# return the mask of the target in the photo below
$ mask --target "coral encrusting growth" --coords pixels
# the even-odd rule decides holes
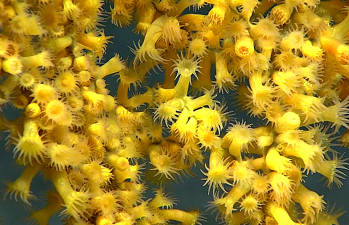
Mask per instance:
[[[215,199],[207,205],[217,210],[218,218],[228,224],[329,225],[338,223],[337,219],[342,213],[328,210],[323,197],[307,187],[303,179],[305,173],[320,173],[330,185],[341,186],[347,164],[343,155],[335,150],[334,144],[349,147],[349,131],[340,136],[337,131],[349,128],[349,17],[347,1],[289,0],[115,0],[111,3],[99,0],[4,0],[0,2],[0,105],[10,104],[24,111],[18,119],[10,120],[2,114],[0,128],[9,132],[17,163],[25,167],[21,176],[12,182],[7,182],[7,194],[28,204],[34,196],[30,189],[33,178],[41,171],[52,182],[55,189],[47,194],[48,203],[44,208],[32,212],[31,219],[41,225],[47,224],[51,216],[60,211],[64,214],[64,224],[131,225],[170,224],[173,220],[185,225],[199,224],[203,217],[198,210],[188,211],[174,208],[174,200],[168,197],[159,183],[175,180],[206,160],[204,186]],[[106,15],[110,15],[115,27],[123,27],[135,22],[135,31],[145,37],[132,50],[135,56],[131,62],[123,61],[117,53],[103,65],[99,63],[111,38],[100,28]],[[248,115],[264,119],[266,125],[259,127],[234,120],[222,101],[228,97],[233,97],[232,90],[237,93],[237,101]],[[113,74],[120,77],[116,97],[110,95],[104,78]],[[155,66],[163,69],[163,81],[151,87],[146,80]],[[154,197],[145,200],[146,179],[156,186]],[[113,4],[109,10],[103,4]]]

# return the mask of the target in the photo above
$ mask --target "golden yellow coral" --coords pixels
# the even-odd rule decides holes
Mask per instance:
[[[73,148],[62,144],[52,143],[50,143],[47,147],[47,153],[46,153],[49,158],[51,165],[57,169],[55,170],[61,171],[69,167],[69,166],[73,167],[77,167],[82,161],[85,158],[80,154],[82,153]]]
[[[166,151],[166,149],[162,149],[160,146],[156,145],[152,146],[150,146],[149,152],[150,161],[157,171],[157,172],[160,176],[164,176],[168,179],[175,179],[174,175],[178,174],[178,169],[176,166],[176,162],[174,156],[170,154],[172,153]]]
[[[332,146],[333,135],[341,127],[348,128],[348,101],[346,87],[349,75],[347,42],[349,14],[340,10],[346,3],[332,0],[330,4],[316,0],[287,0],[282,2],[247,0],[181,0],[114,0],[110,14],[112,22],[119,27],[134,24],[141,41],[134,51],[135,60],[124,60],[116,53],[109,60],[103,61],[110,38],[102,27],[106,9],[102,0],[33,0],[15,1],[0,2],[0,24],[2,32],[0,38],[0,104],[6,103],[24,111],[16,120],[0,119],[0,129],[9,131],[17,161],[27,165],[19,179],[8,184],[8,193],[25,201],[31,198],[30,183],[36,173],[41,169],[53,183],[57,193],[50,193],[48,205],[30,216],[40,224],[46,224],[50,217],[63,206],[67,224],[128,225],[134,224],[145,225],[170,223],[171,220],[188,225],[200,224],[202,218],[197,211],[174,209],[174,202],[158,186],[154,197],[144,199],[145,184],[148,180],[153,185],[176,180],[210,156],[204,174],[209,193],[213,189],[214,200],[211,205],[217,207],[221,219],[230,224],[264,224],[300,225],[336,223],[341,213],[324,212],[323,197],[305,187],[302,173],[317,172],[326,178],[328,185],[334,183],[340,186],[347,166],[346,158],[338,154]],[[232,121],[221,101],[232,102],[238,85],[237,99],[250,114],[266,120],[262,126],[235,122],[226,130],[225,124]],[[116,95],[110,84],[111,74],[118,76]],[[314,123],[329,123],[328,128],[324,129]],[[348,145],[347,135],[343,135],[342,140],[344,146]],[[164,69],[153,79],[153,70]],[[123,38],[116,35],[117,45]]]
[[[73,190],[68,179],[66,172],[60,172],[50,171],[49,176],[55,186],[57,191],[60,195],[63,200],[65,209],[64,212],[65,213],[74,217],[74,218],[79,220],[81,216],[82,218],[86,216],[85,214],[87,211],[89,207],[88,202],[89,197],[88,193],[85,192],[81,192]]]
[[[251,194],[248,195],[242,199],[241,203],[240,203],[242,211],[248,215],[251,216],[253,216],[253,214],[258,213],[261,206],[261,204],[258,198],[255,196]]]
[[[210,159],[209,168],[205,165],[207,172],[203,172],[207,177],[206,182],[205,180],[204,187],[207,183],[208,185],[208,192],[210,192],[212,187],[213,194],[215,195],[217,194],[216,189],[219,188],[224,191],[225,191],[224,185],[231,185],[231,181],[233,177],[232,174],[230,162],[226,162],[229,160],[224,160],[220,151],[221,150],[217,150],[213,149],[210,155]]]
[[[22,73],[23,69],[23,65],[20,59],[16,57],[10,57],[2,61],[2,70],[9,73],[10,74],[14,75],[18,75],[18,74]]]
[[[9,28],[12,30],[10,31],[19,35],[42,35],[46,32],[45,31],[40,25],[39,21],[39,17],[35,15],[28,16],[23,13],[20,13],[12,18],[11,23],[10,21]]]
[[[48,84],[37,84],[33,87],[33,91],[32,96],[36,102],[43,104],[46,104],[53,100],[55,100],[57,97],[57,93],[55,88]]]
[[[31,194],[30,188],[32,181],[35,176],[39,171],[40,167],[37,165],[33,165],[35,166],[26,166],[26,167],[23,171],[20,177],[15,180],[15,181],[11,183],[9,181],[7,184],[7,189],[5,195],[10,195],[10,197],[14,197],[17,202],[18,196],[24,202],[30,205],[29,200],[35,197]]]
[[[27,120],[24,125],[24,129],[23,134],[18,140],[18,142],[15,149],[15,154],[18,154],[18,157],[23,158],[24,162],[32,164],[34,160],[38,162],[43,159],[43,155],[46,147],[45,148],[44,142],[41,137],[39,133],[39,131],[37,123],[35,120]]]
[[[47,224],[51,217],[53,215],[59,211],[62,207],[61,205],[62,201],[61,197],[59,196],[57,192],[53,191],[50,191],[48,194],[48,201],[47,205],[43,208],[39,210],[37,210],[31,213],[30,218],[34,220],[40,225],[42,225]]]
[[[157,189],[156,192],[155,197],[153,198],[149,204],[149,206],[150,206],[155,209],[160,208],[172,208],[174,205],[174,200],[173,200],[166,196],[162,189]]]
[[[106,36],[105,36],[104,32],[103,32],[96,34],[94,32],[90,32],[88,33],[79,35],[77,39],[78,43],[80,43],[83,47],[84,48],[93,52],[96,56],[96,57],[101,58],[103,55],[106,49],[106,46],[110,37]]]
[[[117,55],[113,56],[108,62],[101,66],[97,68],[95,73],[97,78],[103,78],[108,75],[118,72],[120,72],[123,68],[124,70],[124,66],[119,56]]]
[[[59,125],[69,126],[72,122],[72,115],[68,108],[67,107],[62,101],[56,100],[51,100],[45,107],[45,116],[48,120],[53,122]]]
[[[194,38],[189,44],[188,49],[192,55],[201,57],[207,53],[207,48],[206,44],[204,40],[200,38]]]
[[[59,93],[60,92],[66,94],[70,94],[77,90],[77,81],[75,77],[75,74],[70,71],[66,71],[58,75],[55,79],[55,85]]]
[[[41,114],[41,110],[40,106],[36,103],[31,103],[27,105],[25,109],[25,115],[29,118],[33,118],[37,117]]]
[[[312,224],[316,219],[316,218],[320,211],[324,210],[324,203],[323,196],[319,196],[317,193],[312,191],[308,189],[304,186],[303,185],[299,185],[295,193],[292,197],[294,201],[298,202],[301,206],[303,210],[304,216],[305,216],[303,220],[304,222]]]
[[[163,216],[165,221],[167,221],[172,220],[181,222],[184,225],[194,225],[199,222],[197,221],[203,220],[200,217],[199,211],[192,211],[188,212],[176,209],[164,209],[166,210],[161,210],[160,215],[162,215]]]
[[[301,223],[297,223],[292,220],[289,214],[286,210],[286,209],[281,207],[274,203],[269,203],[267,206],[267,210],[268,214],[272,216],[277,222],[277,224],[282,225],[287,225],[285,224],[294,225],[305,225]]]
[[[223,141],[223,145],[228,146],[229,150],[229,153],[238,159],[242,158],[241,157],[241,152],[244,151],[248,151],[248,146],[254,139],[254,134],[253,129],[250,128],[250,126],[243,123],[241,124],[237,123],[231,127],[226,135],[224,136]]]
[[[226,57],[224,57],[223,52],[218,52],[215,54],[216,66],[216,82],[215,80],[216,85],[220,91],[226,91],[230,89],[234,86],[234,78],[227,66],[227,61],[228,61]]]

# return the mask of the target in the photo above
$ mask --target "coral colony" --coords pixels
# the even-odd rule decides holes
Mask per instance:
[[[70,225],[161,225],[176,222],[185,225],[201,224],[204,219],[200,210],[187,211],[177,208],[161,184],[176,180],[201,165],[204,187],[214,199],[206,204],[215,209],[219,222],[231,225],[328,225],[337,224],[342,211],[331,211],[321,195],[307,187],[303,177],[317,173],[324,177],[328,185],[341,186],[347,164],[342,152],[333,145],[349,146],[349,66],[349,2],[338,0],[323,1],[315,0],[111,0],[2,0],[0,5],[0,102],[3,107],[10,105],[22,110],[21,117],[11,120],[2,114],[0,128],[10,134],[9,142],[17,163],[25,168],[18,179],[7,182],[6,195],[28,204],[34,196],[30,187],[33,178],[40,172],[55,186],[47,195],[48,202],[45,207],[31,213],[30,220],[40,225],[47,225],[51,216],[60,211],[63,223]],[[135,24],[134,32],[144,36],[132,50],[135,58],[127,60],[117,54],[104,64],[99,64],[111,37],[105,35],[101,25],[103,19],[111,18],[115,29]],[[247,115],[264,120],[264,125],[259,127],[234,118],[224,105],[224,98],[235,94],[239,106]],[[119,78],[116,96],[110,95],[104,78],[113,74]],[[148,180],[158,181],[153,190],[153,198],[144,195]],[[162,76],[162,81],[152,86],[145,81],[150,76]],[[151,71],[157,67],[163,71],[155,75]],[[110,3],[111,8],[102,6]]]

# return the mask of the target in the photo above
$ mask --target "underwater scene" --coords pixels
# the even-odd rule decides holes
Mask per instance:
[[[54,0],[0,0],[0,225],[219,225],[349,225],[349,159],[349,1],[339,0]]]

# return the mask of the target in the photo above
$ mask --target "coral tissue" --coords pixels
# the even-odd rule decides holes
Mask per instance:
[[[328,210],[323,196],[313,190],[303,181],[306,174],[319,173],[329,185],[341,186],[347,167],[346,159],[340,151],[349,146],[349,61],[349,17],[347,1],[291,0],[118,0],[111,1],[95,0],[1,0],[0,6],[0,106],[4,109],[10,105],[21,110],[21,116],[11,120],[2,112],[0,123],[0,129],[10,134],[9,143],[18,164],[24,167],[22,174],[17,179],[7,182],[6,195],[29,204],[35,195],[31,190],[32,179],[40,172],[52,182],[54,189],[47,194],[47,206],[31,213],[30,219],[41,225],[47,224],[52,215],[61,212],[63,222],[68,225],[144,225],[169,224],[175,221],[184,225],[200,224],[204,221],[200,210],[187,211],[175,208],[174,201],[165,193],[164,184],[178,179],[195,167],[202,168],[203,186],[214,199],[208,205],[216,210],[217,218],[228,225],[250,224],[289,225],[335,225],[342,212]],[[116,30],[134,24],[134,31],[143,37],[132,49],[133,56],[123,60],[116,52],[104,64],[100,63],[112,38],[104,33],[103,26],[109,17]],[[232,116],[233,111],[243,110],[247,118],[254,117],[264,123],[259,127]],[[116,96],[112,96],[104,78],[110,75],[119,77]],[[145,196],[146,187],[152,187],[154,194]],[[150,86],[150,76],[162,81]],[[236,99],[236,105],[227,104],[232,98]],[[157,68],[162,70],[156,74],[150,72]]]

